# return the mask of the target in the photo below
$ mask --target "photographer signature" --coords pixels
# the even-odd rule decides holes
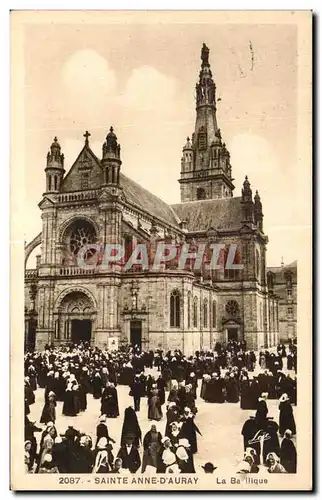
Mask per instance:
[[[262,430],[259,430],[255,435],[255,436],[248,441],[249,444],[253,444],[271,439],[271,436],[267,433]]]

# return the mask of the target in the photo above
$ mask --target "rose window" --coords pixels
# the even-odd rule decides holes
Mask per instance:
[[[96,243],[97,240],[95,231],[91,224],[85,221],[78,221],[72,228],[70,233],[69,244],[69,248],[72,255],[77,256],[78,253],[84,246]],[[97,251],[93,248],[89,248],[86,252],[84,256],[85,260],[90,259]]]
[[[227,302],[225,309],[226,309],[226,313],[230,316],[235,316],[237,315],[239,311],[239,307],[237,302],[233,300],[231,300]]]

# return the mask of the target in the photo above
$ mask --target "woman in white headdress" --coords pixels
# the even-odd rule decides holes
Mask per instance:
[[[173,471],[178,469],[177,458],[175,454],[170,448],[167,448],[163,451],[161,459],[164,465],[165,469],[165,473],[173,473]]]
[[[31,465],[30,452],[32,445],[31,441],[30,440],[26,440],[24,444],[24,456],[25,472],[29,473],[30,471],[31,473]]]
[[[267,455],[266,459],[266,463],[268,467],[268,472],[271,473],[286,473],[286,471],[284,467],[280,464],[280,460],[278,456],[273,452],[272,452]]]
[[[102,437],[97,443],[97,447],[94,466],[93,471],[93,473],[97,474],[98,473],[107,473],[111,471],[111,467],[109,463],[108,451],[107,446],[108,448],[108,442],[106,438]],[[112,463],[113,465],[113,461],[112,459]]]
[[[195,469],[194,465],[193,456],[191,450],[190,444],[186,438],[181,438],[178,443],[178,448],[177,446],[176,452],[177,462],[181,473],[195,473]]]
[[[44,455],[43,459],[38,471],[40,474],[44,473],[48,474],[49,473],[59,473],[58,469],[56,465],[53,460],[52,454],[50,453],[48,453]]]
[[[186,437],[182,434],[181,429],[181,423],[173,421],[170,425],[170,431],[168,434],[169,437],[171,441],[172,446],[177,446],[179,442],[180,439]]]
[[[36,471],[38,473],[43,464],[45,460],[45,456],[49,454],[51,455],[54,443],[54,441],[57,435],[57,432],[52,422],[50,422],[47,426],[47,427],[43,434],[40,445],[40,449],[37,466]]]

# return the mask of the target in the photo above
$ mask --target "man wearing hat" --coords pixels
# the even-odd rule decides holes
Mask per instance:
[[[141,465],[141,461],[138,449],[134,444],[134,437],[129,434],[125,439],[125,444],[121,446],[121,447],[118,453],[117,458],[122,459],[123,469],[128,469],[132,473],[136,473],[138,469],[139,469]]]
[[[143,394],[142,385],[139,374],[136,374],[133,381],[130,386],[130,394],[133,398],[134,402],[134,410],[137,412],[141,411],[140,410],[140,401]]]
[[[217,468],[218,467],[214,467],[214,465],[210,462],[205,463],[202,467],[205,473],[213,473]]]

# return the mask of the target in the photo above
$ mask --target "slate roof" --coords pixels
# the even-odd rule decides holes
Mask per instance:
[[[285,290],[285,283],[286,285],[285,276],[285,272],[290,271],[291,271],[292,275],[292,279],[296,284],[297,280],[297,261],[293,261],[292,263],[285,265],[282,268],[281,266],[277,267],[267,267],[267,271],[269,272],[270,271],[274,273],[275,277],[275,291]]]
[[[241,201],[241,197],[232,197],[230,198],[202,200],[171,205],[173,209],[181,220],[185,220],[187,223],[187,228],[189,232],[200,231],[205,231],[210,228],[225,230],[227,229],[231,230],[240,228],[242,218]]]
[[[148,213],[153,215],[173,225],[178,226],[179,224],[179,220],[170,205],[169,205],[128,177],[121,173],[120,176],[120,184],[123,188],[125,196],[128,202],[137,205]]]

